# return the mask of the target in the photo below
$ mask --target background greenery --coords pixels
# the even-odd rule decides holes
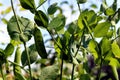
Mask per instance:
[[[1,70],[0,79],[3,80],[60,80],[119,80],[120,76],[120,47],[119,49],[120,43],[120,29],[118,25],[119,23],[120,15],[119,0],[110,1],[111,3],[106,0],[99,0],[95,3],[88,0],[61,1],[56,2],[49,0],[20,0],[16,1],[12,0],[10,2],[11,5],[4,10],[0,11],[1,26],[3,23],[7,26],[6,28],[10,39],[9,43],[1,42],[1,46],[6,46],[0,48],[0,72]],[[69,20],[66,15],[68,15],[72,16]],[[4,5],[0,2],[0,6],[4,7]],[[24,14],[28,11],[29,15]],[[14,60],[11,60],[11,55]],[[67,9],[71,11],[66,12]],[[25,16],[21,16],[22,13]]]

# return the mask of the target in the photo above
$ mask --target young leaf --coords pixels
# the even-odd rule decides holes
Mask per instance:
[[[65,16],[61,15],[56,17],[49,23],[48,28],[50,30],[55,29],[56,31],[60,31],[65,25]]]
[[[22,7],[26,9],[33,10],[31,9],[35,9],[35,4],[34,0],[19,0]]]
[[[95,27],[94,32],[94,36],[100,38],[98,37],[102,37],[106,36],[107,31],[108,33],[109,27],[112,25],[108,22],[104,22],[100,23]]]
[[[19,25],[18,27],[17,22],[15,16],[13,16],[9,21],[7,25],[7,29],[11,39],[15,40],[19,42],[21,42],[25,41],[25,42],[31,39],[32,35],[32,33],[34,26],[33,24],[29,19],[17,16]]]
[[[47,58],[47,54],[44,44],[42,34],[40,30],[39,31],[38,27],[35,27],[34,31],[34,35],[33,33],[35,42],[36,47],[36,51],[37,50],[40,57],[43,58]]]
[[[10,43],[9,43],[5,49],[4,51],[5,53],[6,58],[7,57],[12,55],[14,51],[14,45]]]
[[[39,4],[37,8],[39,7],[47,1],[48,0],[39,0]]]
[[[47,28],[48,24],[48,18],[44,12],[40,10],[36,12],[34,18],[35,21],[38,26],[41,26]]]
[[[114,41],[112,44],[112,51],[114,55],[116,58],[120,58],[120,49],[116,42]]]
[[[50,15],[54,14],[57,10],[57,3],[55,3],[51,5],[50,6],[47,11],[49,15]]]
[[[30,56],[30,62],[31,64],[35,62],[37,60],[38,54],[36,50],[36,48],[34,44],[31,45],[31,46],[27,48],[28,52]],[[27,55],[26,51],[23,51],[22,54],[21,59],[23,67],[24,66],[28,65],[28,62]]]

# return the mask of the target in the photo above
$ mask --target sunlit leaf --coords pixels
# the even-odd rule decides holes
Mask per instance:
[[[0,2],[0,6],[3,6],[2,2],[1,4]]]
[[[111,8],[109,8],[105,10],[105,14],[109,16],[114,14],[116,12]]]
[[[108,33],[109,27],[112,25],[108,22],[103,22],[101,23],[100,23],[95,27],[94,32],[94,36],[97,37],[101,37],[106,36],[107,31]]]
[[[107,53],[111,48],[111,44],[110,40],[106,39],[108,38],[103,38],[100,44],[101,44],[101,50],[103,55]]]
[[[3,18],[1,19],[4,24],[7,24],[8,23],[7,19]]]
[[[120,58],[120,49],[116,42],[113,42],[112,45],[112,51],[114,55],[116,58]]]
[[[66,20],[65,22],[65,16],[61,15],[59,16],[58,16],[54,18],[53,19],[49,24],[48,27],[49,30],[55,29],[56,31],[60,31],[65,25]]]
[[[32,23],[29,19],[17,16],[18,20],[18,24],[17,23],[15,16],[13,16],[9,21],[7,25],[7,29],[11,39],[15,40],[19,42],[23,41],[22,42],[24,41],[25,42],[30,40],[32,35],[32,32],[34,27],[33,22]],[[19,27],[18,25],[19,24]]]
[[[94,57],[96,60],[98,58],[98,54],[96,50],[97,44],[98,43],[92,40],[89,42],[88,49],[90,52]]]
[[[113,72],[116,79],[117,80],[119,80],[119,78],[117,70],[120,66],[119,61],[118,60],[114,58],[110,58],[110,62],[109,65],[111,65],[112,69]]]
[[[47,0],[39,0],[39,4],[38,7],[39,7],[44,4]]]
[[[44,12],[40,10],[36,12],[34,18],[35,21],[38,26],[41,26],[47,28],[48,24],[48,18]]]
[[[50,5],[47,11],[48,13],[48,14],[52,15],[53,14],[57,11],[57,3],[53,3],[55,4]]]

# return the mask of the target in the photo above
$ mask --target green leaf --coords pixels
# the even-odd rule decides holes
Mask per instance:
[[[38,52],[36,50],[35,44],[33,44],[27,48],[28,52],[30,56],[30,62],[31,64],[35,62],[36,61],[38,56]],[[28,65],[28,63],[27,54],[25,50],[22,52],[21,59],[23,67],[24,66]]]
[[[78,21],[78,25],[80,29],[83,29],[84,27],[83,19],[86,15],[86,12],[88,11],[86,11],[82,12],[79,16]]]
[[[88,49],[93,56],[94,56],[95,60],[98,58],[98,54],[96,50],[97,44],[98,43],[93,40],[92,40],[89,42]]]
[[[1,4],[0,2],[0,6],[3,6],[2,2]]]
[[[114,55],[116,58],[120,58],[120,49],[116,42],[114,41],[112,44],[112,51]]]
[[[50,5],[47,11],[49,15],[50,15],[54,14],[57,10],[57,3],[53,3],[55,4]]]
[[[44,68],[41,70],[41,74],[39,79],[42,80],[56,80],[56,79],[58,75],[59,69],[57,65],[51,65],[53,66],[48,66]]]
[[[109,8],[105,10],[105,15],[110,16],[114,14],[116,12],[111,8]]]
[[[39,0],[39,4],[38,7],[39,7],[44,4],[47,0]]]
[[[36,51],[37,50],[40,57],[43,58],[47,58],[47,53],[45,48],[43,39],[41,31],[37,28],[39,27],[35,27],[34,31],[34,35],[33,33],[35,42],[36,47]]]
[[[16,79],[17,80],[26,80],[26,79],[21,73],[17,72],[16,73],[16,77],[15,75]]]
[[[5,53],[6,58],[7,57],[12,55],[14,51],[14,45],[10,43],[9,43],[5,49],[4,51]]]
[[[44,12],[40,10],[36,12],[34,18],[35,21],[38,26],[41,26],[47,28],[48,24],[48,18]]]
[[[32,35],[33,31],[32,33],[34,26],[33,21],[32,23],[29,19],[17,16],[20,29],[18,27],[17,22],[15,16],[13,16],[9,21],[7,25],[7,29],[11,39],[15,40],[19,42],[23,42],[24,41],[25,42],[30,40],[32,36]]]
[[[76,31],[77,29],[78,31],[78,26],[76,24],[72,23],[70,23],[68,29],[67,30],[70,34],[74,34]]]
[[[120,66],[120,65],[118,60],[114,58],[110,58],[110,62],[109,65],[111,65],[112,69],[113,72],[116,79],[117,80],[119,80],[119,76],[117,70]]]
[[[97,16],[93,10],[91,10],[86,13],[87,21],[90,27],[91,26],[92,26],[96,24],[97,22]]]
[[[80,80],[91,80],[89,75],[87,74],[83,74],[80,76]]]
[[[104,22],[100,23],[95,27],[94,32],[94,36],[100,38],[98,37],[102,37],[106,36],[107,31],[108,33],[109,27],[112,25],[108,22]]]
[[[91,6],[92,8],[97,9],[97,5],[96,4],[92,4]]]
[[[101,42],[100,42],[102,54],[104,55],[105,53],[106,55],[107,51],[108,53],[111,48],[111,43],[109,39],[105,38],[103,38]]]
[[[65,22],[65,16],[61,15],[59,16],[58,16],[54,18],[53,19],[49,24],[48,27],[49,30],[55,29],[56,31],[60,31],[65,25],[66,20]]]
[[[7,19],[3,18],[1,19],[4,24],[7,24],[8,23]]]
[[[35,5],[35,4],[34,0],[19,0],[21,5],[23,8],[31,10],[36,8]]]
[[[77,0],[77,3],[82,4],[87,2],[87,0]]]

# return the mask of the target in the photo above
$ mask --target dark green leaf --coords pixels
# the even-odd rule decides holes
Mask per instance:
[[[35,9],[35,4],[34,0],[19,0],[22,7],[26,9],[33,10],[31,9]]]
[[[35,21],[38,26],[41,26],[47,28],[48,24],[48,18],[44,12],[40,10],[36,12],[34,18]]]
[[[33,24],[29,19],[17,16],[20,29],[18,27],[17,22],[15,16],[13,16],[9,21],[7,25],[7,29],[11,39],[21,42],[20,41],[24,42],[23,41],[27,42],[25,41],[27,41],[31,39],[32,35],[32,33],[34,26]]]
[[[100,23],[95,27],[94,32],[94,36],[97,37],[102,37],[106,36],[107,31],[108,33],[109,27],[112,25],[108,22],[103,22],[101,23]]]
[[[114,14],[116,12],[111,8],[109,8],[105,10],[105,15],[106,15],[110,16]]]
[[[35,62],[36,61],[38,56],[38,52],[36,50],[35,44],[32,44],[31,46],[27,48],[28,52],[30,56],[30,62],[31,64]],[[24,66],[28,65],[28,60],[26,51],[24,50],[22,53],[21,57],[22,65]]]
[[[49,16],[50,15],[54,14],[57,10],[57,3],[55,3],[51,5],[50,6],[47,11],[48,11]]]
[[[40,30],[39,31],[38,27],[35,27],[34,32],[34,38],[36,47],[36,51],[37,50],[40,57],[43,58],[47,58],[47,54],[44,44],[42,34]]]
[[[42,69],[41,71],[40,80],[56,80],[56,79],[58,75],[59,69],[57,65],[51,65],[53,66],[48,66]]]
[[[78,28],[78,26],[76,24],[72,23],[70,24],[69,25],[68,29],[67,29],[70,34],[74,34]]]
[[[80,76],[80,80],[91,80],[89,75],[87,74],[83,74]]]
[[[49,31],[50,30],[55,29],[56,31],[60,31],[65,25],[66,20],[65,22],[65,16],[61,15],[59,16],[58,16],[54,18],[53,19],[48,26]]]
[[[92,4],[91,7],[96,9],[97,7],[97,5],[96,4]]]
[[[77,3],[82,4],[88,1],[86,0],[77,0]]]
[[[6,58],[7,57],[12,55],[14,51],[14,45],[10,43],[9,43],[5,49],[4,51],[5,53]]]

